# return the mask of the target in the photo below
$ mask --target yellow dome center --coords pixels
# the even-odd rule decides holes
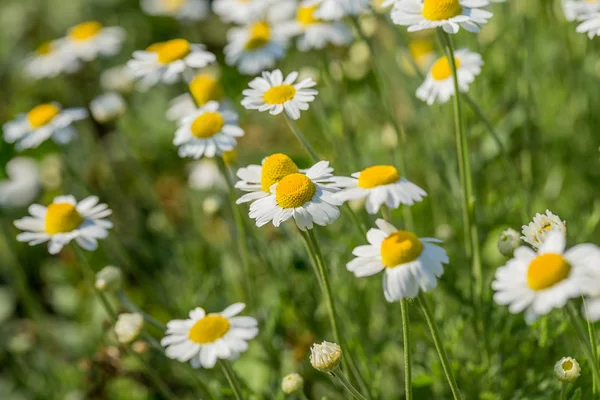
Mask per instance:
[[[414,261],[420,256],[423,250],[423,245],[419,239],[413,233],[406,231],[398,231],[389,235],[382,243],[380,251],[383,263],[386,267],[391,268]]]
[[[78,41],[84,41],[94,37],[100,32],[102,28],[102,24],[96,21],[88,21],[77,25],[73,27],[69,30],[68,36],[72,39]]]
[[[220,315],[207,315],[195,323],[190,330],[188,336],[191,341],[200,344],[204,344],[211,343],[223,337],[228,332],[230,325],[228,319]]]
[[[263,100],[268,104],[282,104],[293,99],[296,93],[296,89],[293,85],[283,84],[284,85],[275,86],[266,91],[263,96]]]
[[[280,180],[276,190],[276,200],[278,205],[283,208],[296,208],[302,206],[312,199],[316,192],[316,188],[313,182],[303,174],[299,173],[294,173],[287,176]]]
[[[161,64],[167,64],[181,59],[188,55],[191,51],[190,44],[187,40],[183,39],[174,39],[169,41],[153,45],[153,46],[157,46],[150,51],[155,51],[158,56],[158,62]],[[151,45],[148,49],[150,49]]]
[[[360,174],[358,180],[358,186],[362,188],[373,188],[379,186],[391,184],[396,182],[400,179],[400,175],[395,167],[387,165],[379,165],[366,168]]]
[[[424,0],[423,9],[422,15],[428,20],[435,21],[446,20],[461,14],[462,12],[462,8],[458,0]]]
[[[449,62],[448,58],[445,56],[440,58],[436,61],[432,67],[431,72],[433,78],[438,81],[445,80],[452,77],[452,69]],[[457,70],[460,67],[461,63],[459,59],[455,57],[455,65]]]
[[[179,11],[186,2],[186,0],[161,0],[161,3],[165,11],[170,12],[175,12]]]
[[[219,100],[223,97],[223,93],[218,81],[212,76],[208,74],[200,74],[195,76],[189,84],[189,89],[194,99],[198,106],[201,106],[210,101]]]
[[[71,232],[80,226],[84,222],[84,218],[79,213],[76,209],[75,206],[69,203],[54,203],[48,206],[45,218],[45,232],[52,235],[59,233]]]
[[[195,137],[204,139],[209,138],[220,132],[224,124],[224,120],[220,113],[216,112],[206,112],[196,118],[193,122],[191,126],[191,132]]]
[[[298,23],[302,25],[307,26],[321,21],[314,17],[314,13],[318,7],[318,4],[316,4],[312,6],[303,6],[299,7],[297,13],[296,18]]]
[[[527,282],[529,287],[534,290],[542,290],[553,286],[568,277],[571,270],[571,266],[562,255],[553,253],[545,253],[538,256],[531,261],[527,273]]]
[[[271,37],[271,30],[269,25],[267,22],[261,21],[253,24],[250,28],[249,34],[249,38],[245,45],[245,50],[255,50],[263,47],[270,41]]]
[[[283,178],[289,175],[298,173],[298,166],[285,154],[278,153],[269,156],[263,161],[261,172],[261,189],[265,192],[269,192],[272,185],[278,182]]]
[[[53,46],[51,41],[46,41],[37,47],[36,52],[39,55],[47,55],[53,52]]]
[[[52,120],[59,114],[60,110],[56,105],[48,103],[44,103],[33,108],[27,114],[27,119],[30,125],[34,128],[38,128],[44,126]]]

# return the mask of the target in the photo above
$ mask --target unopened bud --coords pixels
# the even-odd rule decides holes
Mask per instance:
[[[330,372],[336,369],[340,362],[342,355],[342,350],[338,344],[324,341],[320,344],[314,344],[311,348],[310,362],[314,368],[322,372]]]
[[[516,230],[509,228],[502,232],[498,240],[498,249],[501,254],[507,257],[511,257],[516,249],[520,246],[521,242],[520,235]]]
[[[118,289],[121,285],[122,279],[122,273],[119,267],[111,266],[106,266],[96,274],[95,285],[96,288],[101,291],[114,291]]]
[[[302,390],[304,383],[302,376],[297,373],[293,373],[284,377],[281,384],[282,391],[286,394],[291,394]]]

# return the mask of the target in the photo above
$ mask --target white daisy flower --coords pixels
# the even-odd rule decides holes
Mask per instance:
[[[26,157],[15,157],[6,164],[6,171],[8,178],[0,181],[0,208],[5,207],[23,207],[32,203],[39,194],[41,185],[39,168],[36,160]]]
[[[309,107],[309,103],[313,101],[318,93],[316,89],[312,88],[317,84],[311,78],[307,78],[298,83],[294,83],[298,76],[298,72],[292,72],[284,79],[281,71],[278,69],[271,72],[266,71],[262,73],[262,77],[257,77],[248,84],[250,88],[243,91],[244,98],[241,103],[248,110],[256,109],[261,112],[269,111],[271,115],[275,115],[279,114],[285,110],[286,114],[292,119],[297,120],[300,116],[300,111],[306,111]]]
[[[244,135],[244,131],[238,125],[238,118],[236,113],[230,110],[223,109],[217,102],[211,101],[194,113],[180,120],[178,129],[173,142],[174,145],[179,146],[178,154],[182,157],[191,157],[197,159],[203,156],[210,157],[217,155],[221,155],[223,152],[232,150],[237,144],[236,137],[240,137]]]
[[[61,40],[65,51],[85,61],[91,61],[100,56],[105,57],[109,57],[115,55],[121,50],[126,34],[125,30],[120,27],[105,27],[100,23],[96,21],[86,21],[75,26],[69,29],[67,36]]]
[[[188,178],[188,184],[190,188],[198,190],[209,190],[214,189],[223,190],[227,190],[227,183],[220,170],[214,160],[206,159],[201,160],[190,165],[190,172]]]
[[[436,61],[431,67],[422,85],[417,89],[416,96],[430,105],[436,103],[445,103],[455,94],[455,90],[451,66],[447,57],[443,56]],[[483,62],[481,55],[466,49],[460,49],[455,52],[455,61],[458,77],[458,84],[461,92],[468,92],[469,86],[480,73]]]
[[[105,90],[111,92],[126,93],[130,93],[134,87],[135,79],[132,72],[127,65],[120,65],[118,66],[109,68],[103,71],[100,75],[100,86]]]
[[[224,47],[225,60],[228,65],[236,66],[240,73],[248,75],[258,74],[264,70],[275,66],[276,61],[284,57],[289,43],[290,30],[288,21],[275,20],[271,19],[260,19],[252,22],[242,27],[233,27],[227,33],[228,44]]]
[[[321,19],[329,21],[334,20],[340,20],[347,16],[356,16],[363,13],[369,9],[370,0],[306,0],[306,5],[316,6],[315,17]]]
[[[550,231],[537,253],[525,246],[518,248],[514,253],[514,257],[496,271],[496,275],[491,287],[495,290],[494,299],[497,304],[509,306],[509,311],[514,314],[525,311],[525,318],[528,323],[536,321],[539,317],[549,313],[554,308],[562,308],[568,300],[589,293],[595,283],[591,276],[591,269],[596,268],[600,263],[600,256],[596,246],[585,244],[579,245],[565,251],[566,241],[564,233],[560,231]]]
[[[93,118],[100,123],[105,123],[113,121],[125,114],[127,107],[125,100],[121,95],[115,92],[108,92],[95,97],[90,103],[90,110]]]
[[[555,375],[561,382],[570,383],[576,381],[579,377],[581,372],[581,368],[578,362],[574,358],[568,357],[563,357],[555,364],[554,369]]]
[[[189,319],[181,320],[173,320],[168,323],[165,336],[161,341],[161,345],[166,348],[165,352],[167,357],[183,362],[190,361],[193,368],[213,368],[218,359],[233,360],[237,359],[239,355],[248,349],[248,341],[258,336],[258,323],[255,318],[244,316],[237,316],[246,306],[242,303],[235,303],[219,313],[206,314],[205,310],[199,307],[189,312]]]
[[[596,36],[600,36],[600,12],[595,12],[595,13],[583,16],[579,19],[583,20],[583,22],[577,26],[576,31],[579,33],[586,33],[591,40]]]
[[[27,75],[35,79],[50,78],[55,77],[63,73],[73,73],[80,69],[81,63],[74,55],[68,52],[64,51],[60,40],[56,41],[48,41],[43,43],[31,54],[25,60],[24,70]]]
[[[174,121],[179,120],[193,113],[210,101],[221,101],[223,97],[223,90],[218,80],[213,74],[207,73],[200,73],[193,78],[188,85],[189,92],[181,95],[171,100],[167,113],[167,119]],[[225,104],[220,105],[225,106]]]
[[[556,230],[565,233],[566,231],[566,221],[562,221],[559,216],[556,215],[547,209],[545,214],[536,213],[536,214],[531,223],[522,226],[522,239],[536,249],[540,247],[546,239],[550,231],[554,231]]]
[[[267,0],[214,0],[212,4],[213,13],[217,14],[222,21],[228,23],[247,24],[260,18],[263,14],[270,2]]]
[[[594,0],[563,0],[562,5],[565,16],[568,21],[572,21],[585,19],[591,15],[595,13],[600,12],[600,1]]]
[[[290,33],[296,35],[300,35],[297,42],[298,51],[308,51],[312,49],[322,50],[329,44],[336,46],[343,46],[349,44],[353,39],[351,31],[345,23],[337,21],[332,22],[326,21],[315,16],[318,4],[310,4],[312,0],[304,0],[298,8],[295,22],[289,24]]]
[[[438,239],[428,238],[419,238],[411,232],[399,230],[389,223],[379,218],[376,222],[378,229],[370,229],[367,233],[367,239],[370,244],[357,247],[351,253],[357,257],[347,264],[347,269],[358,277],[372,276],[384,270],[383,289],[385,298],[389,302],[393,302],[408,298],[413,298],[417,296],[420,290],[426,292],[437,286],[437,279],[444,274],[443,264],[448,264],[449,260],[445,250],[435,244],[442,241]]]
[[[196,21],[204,19],[208,16],[209,8],[208,0],[141,0],[141,9],[147,14],[157,16],[166,16],[175,18],[184,21]]]
[[[336,198],[343,202],[366,198],[365,208],[369,214],[376,214],[380,208],[384,204],[391,209],[396,209],[402,204],[410,206],[416,202],[420,202],[427,195],[425,191],[399,174],[398,170],[394,166],[388,165],[377,165],[365,169],[360,172],[352,174],[352,178],[339,178],[339,183],[343,190],[335,194]]]
[[[237,175],[240,180],[235,185],[236,188],[249,193],[242,196],[235,202],[238,204],[249,202],[269,196],[271,193],[270,188],[281,180],[285,176],[301,172],[291,158],[284,154],[280,153],[276,153],[264,158],[261,165],[250,165],[247,167],[238,169]]]
[[[87,111],[83,108],[78,108],[62,109],[59,103],[54,102],[52,103],[44,103],[35,107],[25,114],[18,115],[15,120],[7,122],[3,126],[4,138],[8,143],[16,143],[16,149],[20,151],[25,149],[38,147],[42,143],[50,137],[58,144],[67,144],[73,139],[76,133],[72,125],[76,121],[81,120],[87,117]]]
[[[140,90],[146,90],[160,82],[171,84],[178,82],[181,76],[189,75],[190,80],[193,75],[194,70],[202,68],[216,60],[215,55],[205,50],[204,45],[198,44],[192,44],[184,39],[175,39],[164,42],[161,42],[153,44],[143,51],[135,51],[132,58],[127,64],[136,78],[139,79],[139,86]]]
[[[256,225],[260,227],[270,222],[276,227],[293,217],[299,229],[305,231],[313,228],[313,224],[324,226],[332,223],[341,215],[338,207],[342,203],[334,197],[333,193],[338,190],[337,183],[338,178],[332,175],[333,170],[327,161],[320,161],[313,166],[304,173],[292,173],[282,178],[270,188],[271,194],[261,198],[251,204],[249,216],[256,221]]]
[[[113,214],[107,205],[102,203],[98,204],[99,199],[95,196],[90,196],[79,202],[71,195],[55,197],[52,204],[47,207],[33,203],[29,208],[30,216],[15,221],[14,225],[25,232],[18,234],[17,241],[27,242],[32,246],[49,241],[48,248],[50,254],[57,254],[62,248],[73,240],[85,250],[92,251],[98,247],[97,239],[105,239],[108,235],[108,229],[112,228],[113,223],[103,218]]]
[[[408,31],[411,32],[442,27],[445,32],[452,34],[457,33],[461,27],[471,32],[479,32],[480,26],[486,23],[488,19],[492,17],[492,13],[481,8],[489,5],[488,0],[402,0],[395,3],[391,13],[391,19],[396,24],[404,26],[408,26]]]

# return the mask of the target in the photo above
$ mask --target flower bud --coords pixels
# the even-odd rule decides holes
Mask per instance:
[[[90,104],[90,110],[94,119],[100,123],[105,123],[110,122],[122,116],[126,111],[127,107],[125,101],[122,96],[114,92],[110,92],[98,96],[93,99]]]
[[[578,363],[574,358],[568,357],[564,357],[556,363],[554,367],[554,371],[556,376],[560,381],[570,383],[575,381],[580,375],[581,369]]]
[[[302,376],[297,373],[293,373],[284,377],[281,383],[281,387],[282,391],[286,394],[291,394],[302,390],[304,383]]]
[[[132,342],[138,337],[141,332],[144,323],[143,316],[138,313],[124,313],[119,315],[116,324],[115,322],[114,330],[116,334],[118,341],[123,344],[127,344]]]
[[[513,253],[520,245],[521,241],[519,233],[513,229],[509,228],[502,232],[498,240],[498,249],[501,254],[507,257],[512,257]]]
[[[314,368],[322,372],[330,372],[336,369],[340,362],[342,355],[342,350],[338,344],[324,341],[320,344],[314,344],[311,348],[310,362]]]
[[[122,279],[122,273],[119,267],[111,266],[106,266],[96,274],[95,285],[96,288],[101,291],[114,291],[118,289],[121,285]]]

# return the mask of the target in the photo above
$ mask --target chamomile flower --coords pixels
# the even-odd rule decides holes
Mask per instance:
[[[187,116],[193,113],[210,101],[220,101],[223,97],[223,90],[218,80],[213,74],[207,73],[200,73],[193,78],[188,85],[189,92],[174,98],[170,103],[169,109],[167,111],[167,119],[175,121]]]
[[[249,23],[242,27],[233,27],[227,33],[228,44],[224,47],[225,60],[228,65],[236,66],[241,74],[251,75],[259,73],[266,69],[274,67],[277,60],[283,58],[286,52],[289,42],[290,31],[288,22],[284,20],[263,18]]]
[[[336,46],[343,46],[349,44],[352,40],[352,33],[345,23],[337,21],[326,21],[315,16],[318,4],[310,4],[312,0],[304,0],[298,8],[295,22],[289,25],[291,32],[300,35],[297,42],[297,46],[299,51],[307,51],[313,49],[323,49],[329,44]]]
[[[280,153],[276,153],[264,158],[261,165],[250,165],[247,167],[238,169],[237,175],[240,180],[235,185],[236,188],[249,193],[240,197],[236,202],[238,204],[254,201],[271,195],[270,188],[277,183],[283,178],[288,175],[301,172],[291,158],[284,154]]]
[[[600,1],[596,0],[563,0],[562,5],[565,16],[568,21],[572,21],[585,19],[591,15],[595,13],[600,12]]]
[[[600,12],[596,12],[591,14],[580,17],[584,21],[579,25],[577,26],[576,31],[579,33],[586,33],[590,40],[597,36],[600,36]]]
[[[25,60],[24,70],[27,75],[35,79],[52,78],[64,73],[71,73],[75,72],[81,67],[81,63],[71,53],[64,51],[60,40],[55,41],[48,41],[43,43],[31,54]]]
[[[202,68],[216,60],[215,55],[205,50],[204,46],[200,44],[192,44],[184,39],[175,39],[164,42],[161,42],[153,44],[143,51],[135,51],[132,59],[127,64],[136,78],[139,79],[139,89],[146,90],[160,82],[171,84],[178,82],[182,75],[193,75],[194,70]]]
[[[231,360],[237,359],[239,355],[248,349],[248,341],[258,336],[258,323],[255,318],[244,316],[237,316],[246,306],[242,303],[235,303],[219,313],[207,314],[203,308],[199,307],[189,312],[189,319],[181,320],[173,320],[167,323],[167,328],[165,336],[161,341],[161,345],[166,348],[165,352],[167,357],[183,362],[190,361],[193,368],[213,368],[218,359]]]
[[[237,124],[238,117],[234,111],[228,110],[221,108],[217,102],[211,101],[194,113],[180,120],[178,129],[173,142],[174,145],[179,146],[178,154],[182,157],[191,157],[197,159],[203,156],[212,157],[216,155],[220,155],[224,152],[232,150],[237,144],[236,138],[243,136],[244,132]]]
[[[408,26],[408,31],[411,32],[441,27],[445,32],[453,34],[457,33],[461,27],[471,32],[479,32],[480,26],[485,24],[494,14],[481,8],[490,4],[487,0],[403,0],[395,2],[391,14],[391,19],[396,24],[404,26]]]
[[[0,208],[7,207],[22,207],[31,204],[39,194],[41,185],[40,178],[40,173],[38,164],[34,159],[26,157],[15,157],[6,164],[7,179],[0,180]]]
[[[575,382],[579,377],[581,372],[581,368],[578,362],[574,358],[568,357],[563,357],[555,364],[554,369],[555,375],[561,382],[570,383]]]
[[[226,181],[214,160],[202,159],[202,160],[195,162],[190,165],[190,172],[188,178],[188,184],[192,189],[201,190],[209,190],[213,189],[224,190],[228,189]]]
[[[595,283],[590,271],[600,265],[600,253],[596,246],[587,244],[579,245],[565,251],[566,243],[564,232],[557,230],[551,230],[545,240],[536,253],[529,248],[524,246],[517,249],[514,253],[514,257],[496,271],[496,275],[492,285],[495,292],[494,299],[497,304],[509,306],[509,311],[514,314],[525,311],[525,319],[529,324],[548,313],[554,308],[562,308],[568,300],[589,293]]]
[[[347,16],[356,16],[363,13],[368,10],[369,6],[370,0],[307,0],[306,5],[312,6],[312,5],[316,6],[315,17],[321,19],[330,21],[333,20],[340,20]]]
[[[553,214],[550,210],[546,210],[545,214],[536,213],[536,214],[531,223],[522,226],[522,239],[536,249],[540,247],[546,239],[550,231],[554,231],[556,230],[565,233],[566,231],[566,222],[561,220],[559,216]]]
[[[97,21],[86,21],[75,26],[69,29],[67,35],[63,40],[64,49],[69,53],[84,61],[91,61],[100,56],[105,57],[109,57],[115,55],[121,50],[126,34],[124,29],[120,27],[105,27]]]
[[[371,276],[384,271],[383,286],[384,296],[389,303],[403,299],[416,297],[420,291],[427,292],[437,286],[437,280],[444,273],[443,264],[448,264],[449,260],[445,250],[435,244],[441,242],[437,239],[427,238],[419,238],[412,232],[399,230],[389,223],[380,218],[376,222],[378,229],[372,228],[366,233],[369,244],[357,247],[353,250],[354,259],[347,264],[347,269],[358,277],[364,277]]]
[[[127,107],[125,100],[121,95],[115,92],[111,92],[107,93],[104,93],[94,98],[90,103],[89,107],[93,118],[100,123],[107,123],[115,120],[125,114]]]
[[[105,239],[108,235],[108,229],[112,228],[112,223],[104,218],[113,213],[106,204],[98,203],[99,199],[95,196],[90,196],[78,202],[73,195],[55,197],[52,203],[47,207],[33,203],[29,208],[30,216],[15,221],[13,225],[24,231],[17,236],[17,241],[27,242],[32,246],[49,241],[48,248],[50,254],[57,254],[62,248],[73,240],[85,250],[92,251],[98,247],[97,239]]]
[[[447,57],[443,56],[436,61],[431,67],[422,85],[417,89],[416,96],[430,105],[436,103],[445,103],[455,94],[455,90],[451,66]],[[476,76],[480,74],[483,63],[482,57],[478,53],[472,52],[466,49],[460,49],[455,52],[455,62],[457,71],[459,90],[462,92],[467,92],[471,83],[473,82]]]
[[[298,72],[292,72],[284,79],[281,70],[276,70],[271,72],[266,71],[262,73],[262,77],[258,77],[252,80],[249,84],[250,88],[243,91],[244,98],[241,104],[247,109],[256,109],[260,111],[269,111],[271,115],[275,115],[279,114],[285,110],[286,114],[291,118],[295,120],[300,117],[300,111],[306,111],[309,107],[309,103],[313,101],[318,93],[316,89],[312,88],[317,84],[311,78],[307,78],[298,83],[294,83],[298,76]]]
[[[175,18],[179,20],[195,21],[204,19],[207,17],[209,10],[209,5],[207,0],[141,0],[141,8],[146,14],[158,16],[167,16]]]
[[[324,226],[332,223],[341,215],[338,207],[342,203],[334,197],[333,193],[338,190],[337,177],[332,175],[333,170],[327,161],[320,161],[303,173],[292,173],[282,178],[270,188],[271,195],[259,199],[251,204],[249,216],[256,220],[256,225],[260,227],[270,222],[277,227],[282,223],[293,218],[298,228],[304,231],[313,228],[313,224]]]
[[[402,204],[410,206],[420,201],[427,195],[425,191],[399,174],[398,170],[394,166],[388,165],[377,165],[365,169],[360,172],[352,174],[352,178],[339,178],[340,187],[346,188],[334,195],[343,202],[365,198],[366,196],[366,209],[369,214],[376,214],[379,210],[383,204],[392,209],[396,209]]]
[[[25,149],[38,147],[43,142],[51,137],[57,144],[68,144],[74,137],[76,132],[72,125],[76,121],[81,120],[87,117],[87,111],[83,108],[78,108],[62,109],[59,103],[54,102],[52,103],[43,103],[33,108],[25,114],[19,114],[15,120],[5,123],[3,127],[4,139],[9,143],[16,143],[16,148],[20,151]]]
[[[213,13],[217,14],[222,21],[228,23],[246,24],[259,19],[268,5],[269,7],[269,1],[265,0],[214,0],[212,4]]]

